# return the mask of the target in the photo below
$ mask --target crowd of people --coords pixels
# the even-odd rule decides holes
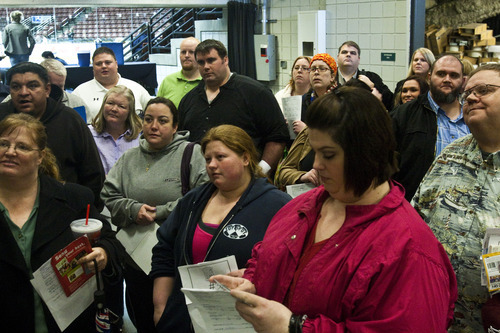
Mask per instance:
[[[22,332],[61,332],[50,309],[30,283],[34,272],[74,238],[69,223],[86,215],[100,220],[104,226],[99,240],[79,262],[88,270],[102,274],[108,307],[118,319],[109,324],[112,332],[121,332],[124,306],[138,332],[192,332],[200,323],[190,318],[190,304],[183,295],[179,267],[234,256],[239,270],[209,278],[229,287],[237,312],[259,332],[479,332],[492,327],[500,330],[500,297],[482,284],[481,259],[485,229],[500,227],[500,64],[482,66],[469,73],[461,60],[452,55],[434,56],[430,50],[421,47],[412,54],[407,77],[399,81],[393,94],[378,74],[360,69],[361,49],[355,41],[345,41],[335,57],[327,53],[297,57],[293,63],[290,82],[275,95],[260,82],[230,71],[227,50],[221,41],[188,37],[179,45],[181,70],[166,77],[154,98],[139,83],[120,77],[114,52],[106,47],[97,48],[92,57],[94,77],[70,94],[63,89],[67,73],[61,61],[49,55],[40,65],[28,61],[31,44],[27,35],[28,49],[11,55],[12,66],[5,75],[11,92],[0,106],[0,213],[1,243],[0,266],[4,280],[0,327]],[[150,272],[128,250],[117,234],[126,233],[140,243],[138,229],[149,226],[157,238],[146,259]],[[90,332],[95,328],[95,308],[89,307],[63,332]],[[313,188],[292,199],[285,187],[307,183]],[[296,120],[289,118],[288,99],[301,102]],[[19,33],[13,25],[5,34]],[[290,141],[289,127],[298,137]],[[123,280],[126,287],[123,305]]]

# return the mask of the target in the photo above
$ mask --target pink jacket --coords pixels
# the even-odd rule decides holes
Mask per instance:
[[[399,184],[392,182],[389,194],[378,205],[362,206],[347,206],[346,221],[339,231],[333,235],[305,268],[296,285],[295,297],[289,300],[289,309],[296,314],[307,314],[309,318],[304,324],[302,332],[445,332],[453,318],[454,303],[457,297],[456,278],[446,253],[430,229],[404,198],[404,192]],[[318,217],[323,201],[329,196],[322,186],[292,200],[275,215],[262,242],[255,247],[244,276],[255,284],[258,295],[282,303],[292,281],[308,231],[312,229]]]

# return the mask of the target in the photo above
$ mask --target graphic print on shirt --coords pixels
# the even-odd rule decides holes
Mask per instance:
[[[223,231],[224,236],[225,236],[231,239],[243,239],[247,237],[249,232],[248,233],[248,229],[244,226],[240,224],[231,224],[227,226],[226,226]]]

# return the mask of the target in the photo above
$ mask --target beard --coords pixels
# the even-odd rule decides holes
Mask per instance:
[[[433,100],[438,104],[442,103],[445,104],[450,104],[457,100],[461,90],[460,86],[448,93],[445,93],[440,90],[436,87],[431,84],[430,89]]]
[[[193,62],[181,62],[181,66],[183,70],[188,71],[190,71],[194,69],[195,65],[195,63]]]

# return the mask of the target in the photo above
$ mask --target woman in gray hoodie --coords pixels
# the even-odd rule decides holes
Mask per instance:
[[[177,109],[171,101],[162,97],[158,97],[149,101],[145,110],[143,129],[143,133],[139,141],[139,146],[126,151],[112,168],[107,176],[100,196],[111,213],[111,222],[119,228],[129,229],[134,225],[147,225],[153,223],[162,224],[173,210],[182,196],[181,167],[185,149],[188,145],[189,131],[177,131],[178,119]],[[126,283],[126,295],[128,313],[139,332],[154,332],[153,317],[153,306],[151,298],[145,295],[152,295],[153,285],[147,274],[139,268],[135,262],[127,255],[124,259],[124,275]],[[208,181],[205,166],[205,161],[200,149],[200,146],[196,144],[193,149],[189,164],[185,164],[184,168],[189,168],[189,189],[193,188]]]

